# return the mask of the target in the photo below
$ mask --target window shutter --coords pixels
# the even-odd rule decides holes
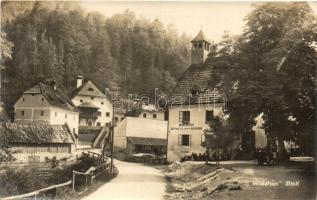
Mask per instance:
[[[179,111],[179,122],[182,122],[183,120],[183,111]]]
[[[188,146],[191,146],[191,137],[193,136],[189,135],[189,139]]]
[[[190,122],[190,111],[188,111],[188,114],[187,121]]]
[[[178,145],[181,146],[182,144],[182,135],[180,133],[178,136]]]

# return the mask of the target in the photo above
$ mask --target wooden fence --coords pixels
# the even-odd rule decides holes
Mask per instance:
[[[85,177],[85,190],[87,190],[88,183],[88,179],[90,181],[90,185],[93,181],[93,180],[103,173],[106,172],[110,172],[111,168],[109,158],[103,156],[101,159],[101,155],[97,153],[91,152],[87,151],[89,152],[83,152],[83,156],[88,156],[92,158],[97,159],[101,162],[98,166],[94,167],[93,166],[89,168],[86,172],[80,172],[73,170],[73,175],[72,180],[59,184],[51,186],[38,190],[29,193],[13,196],[8,197],[0,198],[0,200],[4,200],[21,199],[26,198],[31,199],[32,196],[36,200],[39,195],[47,193],[48,191],[55,190],[55,195],[56,197],[57,188],[63,187],[67,186],[72,185],[73,190],[75,191],[75,187],[76,175],[84,175]]]

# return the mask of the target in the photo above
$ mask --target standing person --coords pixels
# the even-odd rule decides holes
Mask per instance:
[[[261,153],[262,155],[262,150],[260,149],[258,149],[257,154],[257,163],[258,165],[262,165],[263,164],[262,161],[262,157]]]
[[[275,149],[274,149],[272,153],[273,165],[277,165],[278,161],[277,163],[277,153]]]

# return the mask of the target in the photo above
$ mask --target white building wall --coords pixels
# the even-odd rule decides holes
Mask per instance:
[[[206,111],[214,110],[214,116],[222,115],[223,104],[217,104],[213,105],[211,104],[209,105],[184,105],[180,108],[175,106],[169,108],[169,115],[168,138],[168,152],[167,159],[171,162],[180,160],[183,156],[191,155],[191,153],[205,153],[206,149],[201,145],[204,139],[203,134],[204,134],[204,130],[209,128],[209,126],[206,122]],[[190,121],[189,125],[181,125],[181,122],[179,120],[180,111],[190,111]],[[179,145],[179,135],[190,135],[191,141],[190,146],[183,146]]]
[[[78,134],[78,130],[79,114],[78,112],[74,112],[56,107],[51,107],[50,118],[51,119],[49,124],[52,125],[61,125],[66,123],[73,134]]]
[[[126,136],[129,137],[135,137],[152,138],[167,139],[167,121],[163,121],[150,119],[139,118],[127,117],[127,129]]]
[[[139,116],[139,118],[142,118],[151,119],[164,121],[164,112],[162,111],[142,111]],[[156,118],[154,118],[154,113],[156,116]],[[144,117],[144,113],[145,115],[147,117]]]
[[[117,149],[123,149],[127,148],[127,137],[135,137],[150,138],[167,139],[167,121],[154,120],[148,119],[129,117],[127,117],[117,125],[114,129],[114,148]]]
[[[93,97],[93,100],[90,96],[76,95],[72,100],[72,101],[76,107],[85,102],[91,103],[100,109],[97,111],[101,112],[101,116],[98,117],[93,125],[93,126],[97,126],[98,121],[100,124],[100,126],[104,126],[106,123],[110,123],[112,119],[112,105],[108,98],[97,97]],[[86,119],[81,119],[83,120],[80,120],[79,126],[87,126]],[[107,116],[107,113],[109,113],[109,116]]]
[[[117,149],[125,149],[127,146],[126,132],[127,130],[127,118],[126,118],[118,124],[114,129],[114,148]]]

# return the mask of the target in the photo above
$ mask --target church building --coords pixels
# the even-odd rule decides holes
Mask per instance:
[[[169,115],[168,132],[168,146],[167,161],[172,162],[177,161],[186,156],[193,154],[191,153],[202,154],[206,152],[206,148],[203,146],[205,137],[204,133],[210,129],[209,122],[212,121],[215,116],[223,115],[223,109],[225,105],[225,100],[224,95],[220,94],[217,90],[209,86],[208,84],[213,67],[205,63],[209,53],[211,44],[204,34],[202,29],[191,42],[192,43],[191,54],[191,64],[181,77],[173,91],[173,96],[170,100],[168,111]]]

